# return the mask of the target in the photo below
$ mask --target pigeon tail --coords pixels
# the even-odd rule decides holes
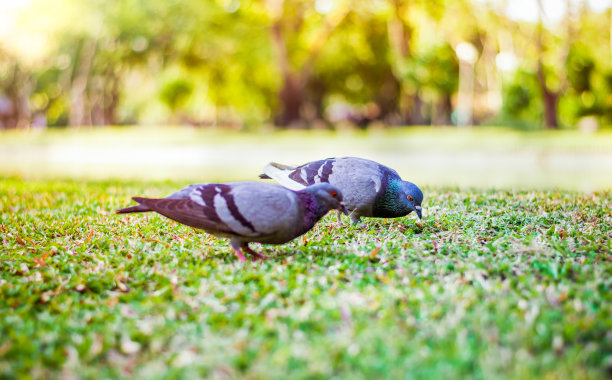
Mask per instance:
[[[139,205],[129,207],[116,210],[117,215],[118,214],[122,214],[133,213],[146,212],[153,211],[151,208],[143,204],[139,204]],[[144,198],[134,197],[133,200],[140,203]]]
[[[259,178],[269,178],[275,180],[283,186],[292,190],[303,190],[306,186],[296,182],[288,177],[295,168],[290,166],[272,162],[267,165],[263,168],[264,174]]]
[[[270,162],[266,167],[271,167],[271,170],[275,169],[292,171],[296,168],[294,167],[274,162]],[[259,175],[259,178],[264,179],[273,179],[273,177],[272,177],[266,173]],[[264,167],[264,171],[266,170]]]
[[[295,167],[287,165],[274,162],[270,162],[269,165],[281,170],[292,170],[296,169]]]

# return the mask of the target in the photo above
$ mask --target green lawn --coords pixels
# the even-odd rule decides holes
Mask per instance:
[[[263,263],[240,263],[227,243],[155,215],[114,215],[112,210],[130,204],[130,195],[162,196],[186,183],[182,182],[78,181],[30,180],[5,176],[0,182],[0,378],[216,378],[289,379],[316,378],[369,379],[380,378],[451,379],[544,378],[557,379],[607,378],[612,370],[612,193],[592,193],[529,191],[521,192],[425,187],[424,224],[416,224],[414,216],[393,220],[369,220],[365,229],[337,223],[335,215],[328,215],[314,230],[286,245],[257,247],[275,258]]]

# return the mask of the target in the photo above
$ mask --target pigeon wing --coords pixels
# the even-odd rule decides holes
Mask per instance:
[[[264,169],[264,174],[275,180],[284,186],[293,190],[300,190],[304,188],[318,183],[327,182],[332,171],[335,160],[332,158],[323,160],[313,161],[297,167],[292,167],[275,163],[268,164]]]
[[[219,218],[213,206],[206,206],[199,204],[188,198],[179,199],[169,198],[157,199],[134,197],[133,200],[160,214],[185,225],[212,232],[229,233],[233,233],[230,227]]]

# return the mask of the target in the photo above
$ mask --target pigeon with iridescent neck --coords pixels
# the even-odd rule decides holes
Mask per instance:
[[[247,261],[243,253],[249,254],[254,259],[263,259],[268,258],[254,251],[248,246],[249,241],[267,244],[283,244],[307,232],[332,208],[347,213],[342,201],[342,195],[339,189],[327,183],[307,187],[298,191],[291,190],[278,185],[261,182],[235,182],[233,183],[210,183],[190,185],[165,198],[157,199],[134,197],[138,205],[117,210],[118,214],[153,211],[185,225],[204,230],[212,235],[229,238],[231,246],[241,261]]]
[[[284,186],[295,190],[319,183],[329,183],[337,187],[343,193],[345,206],[349,212],[349,216],[354,223],[360,223],[361,217],[371,217],[392,218],[405,216],[414,211],[420,219],[422,215],[422,208],[423,194],[417,185],[403,180],[395,170],[370,160],[352,157],[334,158],[310,162],[296,167],[275,163],[271,163],[264,167],[264,174],[260,175],[261,178],[272,178]]]

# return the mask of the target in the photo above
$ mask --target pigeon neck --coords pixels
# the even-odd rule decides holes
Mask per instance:
[[[297,192],[297,194],[300,202],[303,206],[303,219],[302,226],[304,231],[310,230],[315,224],[318,221],[326,214],[328,210],[324,209],[321,204],[317,200],[314,195],[303,191]]]
[[[391,180],[382,186],[384,190],[380,192],[375,201],[373,209],[373,215],[376,217],[400,217],[408,214],[411,210],[403,196],[401,181],[395,180]]]

